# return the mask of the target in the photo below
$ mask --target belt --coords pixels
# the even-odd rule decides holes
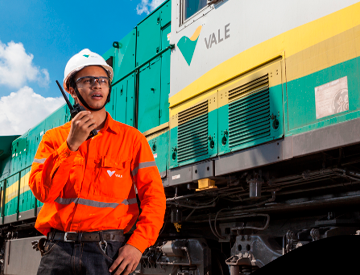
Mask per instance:
[[[122,242],[125,241],[125,237],[123,234],[123,230],[111,230],[91,232],[65,232],[52,229],[52,231],[48,233],[47,238],[49,240],[61,241],[66,242],[95,242],[118,241]]]

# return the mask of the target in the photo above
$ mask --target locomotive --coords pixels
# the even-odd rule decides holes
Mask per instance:
[[[328,237],[359,234],[360,168],[360,2],[352,0],[304,0],[300,1],[272,0],[240,1],[232,0],[167,0],[151,13],[120,41],[113,42],[112,47],[102,55],[114,69],[111,99],[106,109],[115,120],[135,127],[145,135],[151,148],[165,188],[167,207],[164,224],[156,244],[145,251],[135,274],[207,275],[224,274],[249,274],[302,246]],[[62,125],[70,119],[70,113],[65,104],[39,124],[21,136],[0,137],[1,264],[3,274],[31,274],[30,270],[36,270],[40,255],[32,252],[30,242],[40,238],[33,226],[42,205],[31,193],[28,182],[32,162],[42,135],[49,129]]]

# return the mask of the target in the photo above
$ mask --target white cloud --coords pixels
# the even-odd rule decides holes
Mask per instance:
[[[0,98],[0,135],[21,135],[31,128],[35,126],[50,114],[64,104],[64,100],[62,97],[54,98],[49,97],[45,98],[40,95],[35,93],[32,88],[25,86],[16,92],[12,92],[9,96],[4,96]]]
[[[39,81],[39,86],[43,87],[47,87],[50,82],[50,78],[49,73],[47,70],[48,69],[42,69],[41,72],[42,72],[44,76],[42,80]]]
[[[164,2],[164,0],[151,0],[153,1],[145,0],[141,0],[141,3],[138,4],[136,8],[138,16],[139,14],[140,16],[143,12],[144,13],[148,14],[158,7],[160,4]]]
[[[0,40],[0,84],[8,86],[14,88],[18,88],[22,87],[29,81],[34,81],[38,82],[39,86],[46,87],[48,86],[50,80],[48,71],[45,69],[41,69],[37,67],[33,64],[33,54],[27,54],[24,47],[22,43],[16,43],[12,41],[7,44],[3,44]]]

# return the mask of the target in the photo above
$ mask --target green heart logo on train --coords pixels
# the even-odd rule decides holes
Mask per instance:
[[[177,45],[185,59],[189,66],[190,66],[191,61],[197,44],[198,40],[202,27],[201,24],[195,31],[193,35],[189,38],[187,36],[183,36],[178,42]]]

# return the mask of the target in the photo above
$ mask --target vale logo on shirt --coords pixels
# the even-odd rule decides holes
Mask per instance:
[[[115,171],[113,171],[107,170],[107,172],[110,178],[111,177],[114,175]],[[118,174],[115,174],[116,177],[122,178],[122,175]]]

